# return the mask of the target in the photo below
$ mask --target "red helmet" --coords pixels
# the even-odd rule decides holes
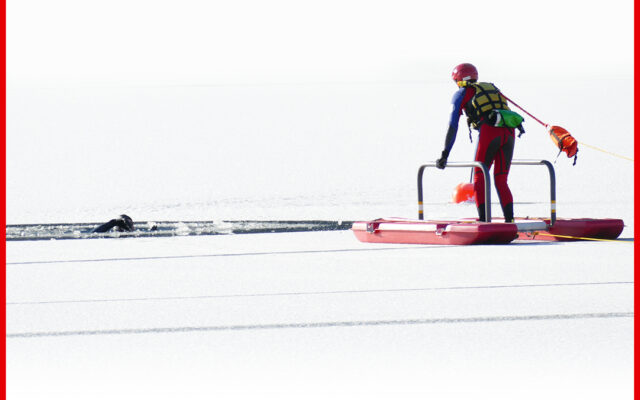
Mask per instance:
[[[478,72],[475,66],[469,63],[464,63],[455,67],[452,72],[452,77],[455,82],[464,81],[477,81],[478,77]]]

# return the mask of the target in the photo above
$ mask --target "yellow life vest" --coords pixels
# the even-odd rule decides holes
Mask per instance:
[[[473,128],[477,128],[488,119],[490,113],[494,110],[510,110],[507,104],[506,98],[502,95],[500,91],[494,84],[483,82],[477,83],[469,82],[465,82],[464,86],[469,87],[473,87],[475,90],[475,94],[465,108],[469,123]]]

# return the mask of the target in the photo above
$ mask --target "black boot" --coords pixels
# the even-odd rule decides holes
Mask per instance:
[[[503,206],[502,206],[504,218],[505,218],[505,222],[510,223],[514,222],[514,218],[513,203],[510,203]]]
[[[480,222],[486,222],[485,208],[485,204],[481,204],[477,206],[477,208],[479,217],[478,220]]]

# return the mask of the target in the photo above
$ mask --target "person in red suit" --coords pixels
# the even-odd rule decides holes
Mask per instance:
[[[446,136],[444,149],[436,163],[437,168],[445,169],[448,157],[456,139],[459,119],[463,112],[466,116],[469,127],[479,131],[479,136],[475,160],[483,163],[489,171],[493,164],[494,172],[494,180],[505,220],[505,222],[513,222],[514,216],[512,194],[507,182],[513,154],[515,141],[515,129],[505,124],[502,111],[509,111],[507,101],[496,86],[491,83],[478,82],[478,71],[472,64],[464,63],[455,67],[451,75],[459,88],[452,98],[453,107],[450,117],[448,130]],[[480,221],[486,221],[484,198],[484,178],[480,168],[475,167],[473,180],[476,197],[476,204]],[[522,125],[518,124],[518,129],[523,132]]]

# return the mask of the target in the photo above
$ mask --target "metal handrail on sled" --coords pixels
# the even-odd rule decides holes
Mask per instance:
[[[513,160],[511,165],[544,165],[548,168],[550,179],[550,199],[551,209],[550,226],[554,225],[556,221],[556,189],[555,172],[552,164],[546,160]],[[491,211],[490,178],[488,168],[481,162],[472,161],[474,162],[447,162],[447,167],[479,167],[484,176],[485,196],[485,214],[487,222],[491,222]],[[418,172],[418,207],[419,205],[418,217],[419,221],[424,219],[423,210],[423,177],[424,169],[428,167],[436,167],[436,162],[429,162],[419,167]]]
[[[480,168],[485,178],[484,180],[485,192],[485,214],[487,222],[491,222],[491,210],[490,203],[491,205],[490,179],[487,167],[481,162],[473,161],[471,162],[447,162],[446,167],[476,167]],[[424,220],[423,211],[423,191],[422,180],[424,169],[427,167],[436,167],[436,162],[429,162],[419,167],[418,174],[418,199],[419,211],[418,220]]]

